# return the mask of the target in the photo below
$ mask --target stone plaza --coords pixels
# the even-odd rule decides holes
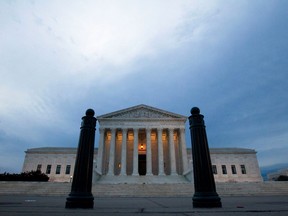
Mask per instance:
[[[236,196],[222,197],[223,204],[223,208],[217,209],[198,209],[193,208],[191,198],[185,197],[171,197],[173,198],[163,197],[130,198],[110,197],[94,197],[95,204],[94,209],[64,209],[65,197],[20,195],[9,196],[0,196],[0,215],[18,216],[19,215],[25,216],[52,215],[75,215],[79,216],[84,215],[103,215],[107,216],[118,215],[128,216],[133,215],[148,215],[153,216],[160,215],[187,216],[191,215],[204,216],[209,215],[218,216],[222,215],[245,216],[253,215],[264,216],[284,216],[288,215],[288,196]]]

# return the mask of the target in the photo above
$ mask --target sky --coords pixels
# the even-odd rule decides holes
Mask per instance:
[[[35,1],[21,0],[0,0],[0,172],[21,172],[26,150],[30,148],[45,147],[77,147],[80,130],[81,118],[89,107],[94,109],[97,116],[133,106],[144,104],[179,114],[189,116],[191,107],[198,106],[205,118],[209,147],[235,147],[256,149],[260,167],[284,163],[288,163],[288,117],[287,113],[288,101],[288,0],[245,0],[237,1],[215,0],[211,1],[189,0],[103,1],[85,0],[78,1],[64,0]],[[191,143],[187,120],[187,146],[191,148]]]

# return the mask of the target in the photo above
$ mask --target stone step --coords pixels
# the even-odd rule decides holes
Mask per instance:
[[[159,176],[120,176],[122,175],[117,176],[113,176],[105,175],[106,176],[101,176],[96,182],[96,184],[130,184],[128,185],[135,184],[192,184],[183,176],[177,175],[173,175],[165,176],[167,175]]]
[[[96,196],[103,197],[107,196],[130,197],[149,197],[153,196],[164,197],[181,197],[192,196],[194,193],[194,184],[94,184],[92,188],[92,193]],[[219,183],[216,185],[219,196],[234,195],[234,196],[241,195],[288,195],[288,182],[264,182],[262,183]],[[11,194],[18,194],[45,195],[52,195],[56,196],[61,195],[65,196],[69,194],[71,189],[71,183],[33,182],[0,182],[0,195]]]
[[[221,195],[232,195],[237,194],[241,195],[244,194],[249,195],[249,194],[253,195],[270,194],[288,194],[288,182],[264,182],[260,183],[229,183],[231,184],[219,183],[217,185],[217,189]]]

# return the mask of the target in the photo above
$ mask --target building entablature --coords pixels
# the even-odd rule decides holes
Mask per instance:
[[[163,129],[176,129],[185,128],[185,124],[184,126],[183,122],[169,121],[143,121],[140,120],[136,121],[103,121],[99,122],[100,126],[100,128],[115,129],[158,129],[156,128]]]

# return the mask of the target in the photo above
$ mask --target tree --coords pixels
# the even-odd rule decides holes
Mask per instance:
[[[6,173],[0,174],[0,181],[36,181],[47,182],[49,179],[49,177],[45,174],[38,170],[38,171],[23,172],[19,174],[14,174]]]
[[[275,180],[278,181],[288,181],[288,176],[282,175],[281,175]]]

